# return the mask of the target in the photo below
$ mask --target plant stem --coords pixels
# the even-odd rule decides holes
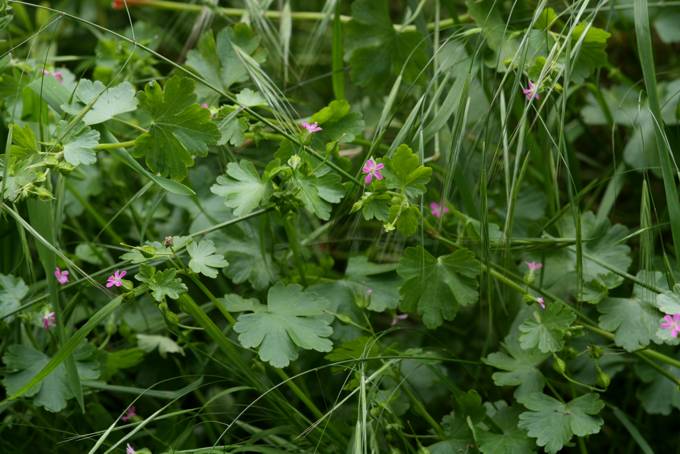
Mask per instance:
[[[614,341],[615,335],[596,326],[593,321],[584,314],[566,302],[552,294],[536,287],[528,285],[533,290],[538,292],[553,301],[562,305],[575,313],[581,320],[581,325],[586,329],[592,332],[608,339]],[[643,349],[642,351],[631,352],[642,359],[649,360],[654,359],[674,367],[680,368],[680,361],[657,351],[650,349]],[[523,294],[527,293],[525,288],[500,272],[488,266],[482,262],[478,261],[484,271],[507,286]],[[435,233],[435,238],[445,243],[456,247],[456,245],[449,240]],[[663,374],[668,378],[672,380],[675,384],[680,386],[680,378],[676,378],[669,374]]]
[[[224,307],[210,291],[200,280],[196,275],[192,273],[186,272],[185,275],[187,275],[192,281],[201,291],[225,317],[230,325],[234,325],[236,321],[229,311]]]
[[[307,282],[305,274],[304,265],[300,245],[300,243],[295,226],[293,223],[293,214],[287,214],[284,219],[284,226],[288,239],[288,244],[291,249],[296,266],[300,275],[301,282],[306,288]]]
[[[136,146],[136,140],[129,140],[129,141],[114,143],[108,143],[98,144],[93,148],[96,150],[106,150],[124,148],[130,148]]]
[[[209,6],[161,0],[149,0],[135,4],[130,4],[127,6],[141,6],[176,11],[192,13],[200,13]],[[322,12],[297,11],[289,13],[292,20],[305,21],[321,21],[327,19],[327,15]],[[248,9],[241,8],[213,7],[215,14],[223,16],[241,17],[250,13]],[[466,14],[460,16],[455,19],[451,18],[441,20],[438,25],[440,30],[453,27],[458,22],[469,21],[470,16]],[[282,11],[272,10],[265,10],[261,12],[263,16],[269,19],[281,19],[282,15]],[[398,31],[416,31],[416,25],[408,25],[394,24],[393,27]],[[339,21],[346,24],[352,20],[351,16],[343,15],[339,15]],[[433,22],[427,24],[427,29],[431,31],[435,29],[437,24]]]

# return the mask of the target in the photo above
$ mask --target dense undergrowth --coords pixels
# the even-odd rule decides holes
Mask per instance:
[[[680,295],[680,200],[677,187],[680,110],[680,3],[671,1],[397,0],[79,1],[1,1],[0,9],[0,221],[0,452],[133,452],[508,453],[542,452],[625,453],[678,451]]]

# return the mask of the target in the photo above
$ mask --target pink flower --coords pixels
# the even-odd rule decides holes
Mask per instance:
[[[540,99],[540,97],[538,93],[538,87],[531,81],[528,82],[528,86],[527,88],[523,88],[522,91],[528,101],[531,101],[533,99]]]
[[[44,69],[43,74],[47,76],[53,76],[59,83],[63,83],[63,73],[60,71],[56,71],[52,72]]]
[[[320,131],[323,129],[316,122],[310,123],[306,121],[302,121],[301,126],[305,129],[310,133],[315,133]]]
[[[447,213],[450,211],[447,207],[435,202],[431,202],[430,205],[431,215],[437,218],[441,218],[443,214]]]
[[[535,271],[539,270],[543,268],[543,264],[539,262],[535,262],[531,261],[532,262],[526,262],[529,271]]]
[[[136,454],[136,452],[134,448],[128,443],[126,446],[126,454]]]
[[[395,315],[392,320],[390,325],[393,326],[394,326],[401,321],[405,320],[408,318],[408,314],[395,314]]]
[[[126,414],[121,417],[121,420],[124,422],[130,421],[133,417],[137,416],[135,406],[131,406],[126,410]]]
[[[545,310],[545,305],[544,298],[540,296],[536,298],[536,299],[537,304],[541,307],[541,309]]]
[[[365,179],[365,184],[367,185],[371,184],[372,180],[374,177],[378,180],[382,180],[384,178],[380,170],[384,168],[384,163],[378,163],[370,157],[365,163],[361,171],[366,174]]]
[[[54,275],[58,283],[62,285],[68,283],[69,279],[69,271],[65,270],[62,271],[59,267],[56,267],[55,272],[54,270]]]
[[[199,105],[201,106],[200,107],[204,109],[209,109],[210,107],[208,103],[203,103]]]
[[[127,272],[125,270],[121,271],[117,270],[114,274],[108,277],[106,285],[107,288],[110,288],[114,286],[117,287],[121,287],[123,283],[122,284],[122,279],[126,276]]]
[[[44,314],[42,318],[42,322],[44,330],[48,330],[56,325],[56,316],[55,312],[49,312],[45,314]]]
[[[669,315],[664,316],[664,320],[660,326],[663,329],[669,330],[673,338],[677,337],[680,332],[680,312],[671,316]]]

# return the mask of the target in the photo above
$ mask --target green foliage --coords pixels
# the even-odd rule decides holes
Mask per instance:
[[[391,264],[376,264],[369,261],[367,257],[363,256],[356,256],[349,259],[347,265],[344,282],[354,293],[359,301],[366,301],[366,308],[373,311],[382,312],[388,309],[394,309],[398,306],[400,280],[394,273],[396,267]]]
[[[173,340],[165,336],[155,335],[137,334],[137,344],[140,349],[148,353],[157,349],[161,357],[166,358],[168,353],[178,353],[184,356],[184,350]]]
[[[234,329],[238,334],[239,341],[245,348],[257,348],[261,359],[278,368],[286,367],[299,356],[298,349],[313,350],[326,353],[332,349],[332,342],[327,338],[334,332],[330,324],[334,318],[326,313],[329,303],[324,297],[310,291],[303,291],[302,287],[295,285],[282,286],[277,285],[269,289],[266,306],[260,305],[255,306],[252,313],[240,315]],[[233,310],[233,306],[226,306]]]
[[[224,91],[229,91],[233,84],[247,81],[249,77],[247,69],[238,53],[240,51],[252,57],[256,62],[261,63],[265,61],[265,55],[260,46],[260,39],[246,23],[239,23],[232,27],[225,27],[215,37],[211,31],[203,34],[198,43],[197,49],[190,51],[187,56],[187,64],[212,85]]]
[[[549,304],[544,311],[539,312],[535,311],[533,316],[524,321],[519,327],[520,334],[519,339],[520,346],[526,350],[537,348],[543,353],[556,352],[562,350],[564,343],[564,338],[570,326],[577,317],[570,309],[560,305]]]
[[[594,71],[607,65],[607,57],[606,50],[607,42],[611,35],[610,33],[591,24],[581,23],[575,26],[571,38],[573,47],[579,46],[578,54],[575,60],[571,63],[574,68],[570,76],[577,82],[581,82],[591,75]]]
[[[137,138],[135,151],[138,156],[144,156],[147,165],[153,172],[176,179],[181,179],[186,176],[188,167],[194,165],[194,156],[206,156],[208,149],[208,145],[216,143],[220,136],[217,127],[210,119],[210,113],[196,104],[196,96],[194,92],[194,83],[189,79],[175,76],[167,80],[163,89],[158,82],[150,82],[139,96],[141,109],[147,112],[151,118],[151,124],[148,133],[143,134]]]
[[[529,436],[537,439],[537,444],[550,453],[555,453],[562,449],[567,442],[575,435],[581,437],[598,433],[603,425],[603,420],[597,416],[604,406],[604,402],[599,399],[596,394],[586,394],[568,402],[564,403],[542,393],[533,393],[522,400],[523,405],[529,410],[519,415],[519,427],[526,430]]]
[[[435,258],[431,254],[421,247],[406,248],[396,272],[405,280],[400,289],[401,298],[400,307],[403,311],[415,313],[421,316],[426,327],[432,329],[438,327],[446,320],[453,320],[460,307],[475,304],[478,299],[477,284],[477,277],[479,273],[479,267],[475,262],[471,251],[460,249],[453,253]]]
[[[74,434],[89,434],[88,451],[199,452],[238,446],[243,452],[402,452],[510,454],[530,452],[673,452],[674,421],[680,408],[680,342],[679,205],[673,151],[680,147],[680,87],[676,6],[638,0],[592,8],[583,4],[466,0],[390,2],[386,0],[245,2],[126,2],[101,2],[1,2],[0,11],[0,209],[0,383],[0,452],[83,450]],[[119,288],[106,281],[129,272]],[[55,266],[71,273],[57,281]]]
[[[350,65],[352,78],[358,85],[369,88],[375,88],[380,87],[388,81],[400,74],[409,82],[415,81],[427,60],[421,34],[413,31],[395,31],[389,15],[387,0],[355,0],[352,5],[352,21],[347,25],[345,47]]]
[[[503,371],[492,373],[492,379],[497,386],[518,386],[513,395],[520,401],[529,394],[542,391],[545,383],[545,378],[538,366],[546,360],[549,355],[541,352],[537,349],[525,350],[521,348],[516,336],[510,335],[502,345],[504,351],[489,354],[484,360],[485,363]]]
[[[21,278],[9,275],[0,274],[0,319],[4,318],[18,309],[21,305],[22,300],[25,298],[29,291],[29,289]]]
[[[581,216],[582,260],[582,278],[586,288],[581,295],[576,295],[578,287],[577,260],[576,250],[572,247],[566,247],[547,253],[543,261],[545,268],[543,275],[543,285],[558,293],[579,296],[582,300],[592,303],[597,303],[606,295],[608,290],[618,287],[623,281],[623,277],[611,269],[621,272],[626,272],[632,261],[630,255],[630,248],[623,242],[628,232],[624,226],[618,225],[611,226],[607,220],[599,221],[593,212],[586,212]],[[562,238],[576,238],[576,227],[572,217],[566,216],[559,221],[558,230]]]
[[[64,110],[74,115],[79,115],[82,109],[88,110],[81,119],[87,125],[99,124],[111,119],[121,114],[136,110],[138,102],[135,96],[135,91],[133,86],[128,82],[124,82],[120,84],[109,88],[99,81],[91,81],[86,79],[82,79],[77,86],[75,93],[75,97],[79,103],[74,103],[68,106],[64,106]]]
[[[74,166],[85,165],[90,165],[96,163],[96,155],[94,148],[99,142],[100,135],[98,131],[85,127],[77,127],[68,132],[66,123],[62,123],[58,126],[65,132],[67,138],[63,141],[63,151],[65,161]]]
[[[602,328],[616,333],[615,343],[628,351],[634,351],[647,346],[650,342],[657,340],[656,333],[658,329],[661,315],[655,308],[655,303],[657,299],[657,294],[638,284],[634,288],[631,298],[609,298],[599,305],[598,309],[602,314],[599,319],[599,324]],[[662,273],[641,271],[636,277],[640,280],[663,288],[665,282],[665,278]],[[662,293],[658,297],[663,298]]]
[[[25,344],[15,344],[8,347],[3,357],[3,361],[9,373],[4,378],[2,382],[8,394],[12,395],[29,383],[32,378],[47,364],[50,358],[44,354]],[[33,397],[33,403],[37,406],[42,407],[53,413],[59,412],[66,408],[67,401],[75,396],[67,383],[66,367],[62,364],[58,367],[39,384],[32,387],[24,395],[28,397]],[[84,344],[74,354],[78,376],[83,380],[93,380],[99,377],[98,363],[91,358],[95,350],[90,344]]]
[[[210,278],[217,278],[218,270],[227,267],[228,263],[223,256],[215,253],[216,251],[214,243],[210,240],[201,240],[198,242],[192,242],[187,245],[187,251],[191,258],[189,262],[189,267],[196,273],[200,273]]]
[[[422,218],[421,213],[418,207],[419,197],[425,193],[427,184],[432,174],[432,169],[421,164],[418,156],[406,145],[402,144],[395,151],[392,157],[376,161],[384,164],[384,180],[371,184],[375,187],[375,191],[367,192],[352,207],[352,212],[361,211],[365,220],[377,219],[383,222],[384,229],[388,232],[396,230],[405,236],[411,236],[415,234]]]
[[[327,106],[318,111],[311,117],[310,121],[318,123],[323,129],[311,136],[311,142],[312,146],[320,148],[324,146],[329,149],[337,143],[345,143],[353,141],[363,130],[365,125],[360,113],[351,111],[351,106],[346,100],[334,100]]]
[[[135,278],[146,285],[151,292],[154,299],[159,302],[163,302],[167,296],[172,299],[178,299],[180,294],[187,291],[187,287],[180,279],[176,277],[177,270],[173,268],[162,271],[157,271],[154,267],[143,265],[140,268],[140,272],[136,274]]]

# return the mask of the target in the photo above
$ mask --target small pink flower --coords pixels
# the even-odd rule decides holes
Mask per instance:
[[[44,69],[42,73],[46,76],[53,76],[59,83],[63,83],[63,73],[60,71],[56,71],[52,72]]]
[[[45,314],[44,314],[42,318],[42,322],[44,330],[48,330],[52,327],[56,326],[56,316],[55,312],[49,312]]]
[[[392,320],[390,325],[393,326],[394,326],[399,323],[399,322],[407,319],[408,318],[408,314],[395,314],[395,315]]]
[[[672,337],[676,338],[680,332],[680,312],[671,316],[669,315],[664,316],[664,320],[660,326],[663,329],[669,330]]]
[[[543,268],[543,264],[539,262],[535,262],[531,261],[532,262],[526,262],[529,271],[535,271],[539,270]]]
[[[123,285],[122,280],[126,275],[128,273],[124,270],[122,271],[116,270],[114,274],[108,277],[106,285],[107,288],[110,288],[114,286],[116,287],[120,287]]]
[[[545,310],[545,302],[543,297],[540,296],[536,298],[537,305],[538,304],[541,308],[541,309]]]
[[[323,129],[316,122],[310,123],[306,121],[302,121],[301,126],[305,129],[310,133],[315,133],[320,131]]]
[[[378,163],[370,157],[365,163],[361,171],[366,174],[365,179],[365,184],[370,185],[374,176],[377,180],[381,180],[384,178],[380,170],[384,168],[384,163]]]
[[[65,270],[62,271],[59,267],[56,267],[55,272],[54,270],[54,275],[58,283],[62,285],[68,283],[69,279],[69,271]]]
[[[540,99],[540,95],[538,93],[538,87],[531,81],[528,82],[528,86],[527,88],[523,88],[522,91],[525,96],[527,101],[531,101],[533,99]]]
[[[441,204],[435,202],[431,202],[430,205],[431,215],[437,218],[440,218],[445,214],[449,212],[449,209],[445,206]]]
[[[122,422],[127,422],[131,420],[133,417],[137,416],[135,406],[131,406],[126,410],[126,414],[121,417]]]
[[[209,109],[210,107],[208,103],[203,103],[199,105],[201,106],[200,107],[204,109]]]
[[[136,454],[136,450],[128,443],[126,446],[126,454]]]

